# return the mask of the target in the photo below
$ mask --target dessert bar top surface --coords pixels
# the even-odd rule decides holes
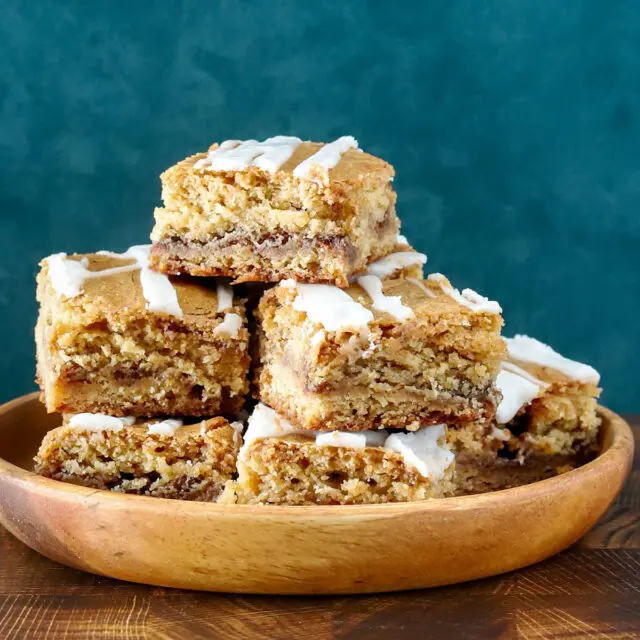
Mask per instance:
[[[217,285],[200,283],[195,279],[176,279],[149,272],[143,276],[143,269],[137,268],[135,258],[122,254],[99,254],[77,254],[62,258],[67,263],[74,262],[81,271],[81,283],[74,295],[67,295],[57,290],[52,277],[51,258],[58,260],[58,255],[41,261],[41,271],[38,276],[38,298],[41,303],[49,297],[61,302],[55,320],[61,320],[65,311],[84,320],[93,317],[113,316],[117,317],[138,316],[149,311],[141,277],[162,278],[164,285],[173,290],[180,313],[186,322],[192,324],[207,323],[218,316],[222,317],[226,312],[233,311],[242,313],[243,306],[230,287],[219,281]],[[122,267],[132,267],[128,271]]]
[[[451,331],[454,327],[480,330],[472,336],[473,340],[486,342],[484,350],[496,351],[496,355],[507,355],[504,343],[498,334],[502,324],[499,305],[467,290],[461,294],[452,288],[448,280],[437,273],[426,280],[408,279],[382,280],[376,276],[361,277],[345,291],[326,285],[309,285],[286,281],[267,292],[260,306],[264,309],[276,302],[306,316],[319,329],[337,333],[357,333],[366,328],[379,328],[406,327],[409,332],[420,329],[420,335],[426,337]]]
[[[532,382],[539,381],[543,390],[549,393],[599,395],[599,389],[600,375],[593,367],[564,357],[544,343],[524,335],[517,335],[513,338],[505,338],[508,350],[508,356],[505,369],[516,374],[524,372],[533,378]]]
[[[250,151],[238,160],[233,160],[217,162],[212,152],[224,153],[223,147],[232,143],[237,143],[236,147],[228,150],[229,155],[241,148],[252,145],[256,141],[226,141],[212,144],[208,152],[198,153],[180,162],[163,173],[162,179],[168,181],[181,180],[187,173],[214,174],[226,175],[242,172],[276,180],[287,178],[297,181],[308,181],[358,186],[373,181],[388,182],[394,177],[394,169],[390,164],[353,146],[348,148],[343,147],[335,152],[326,155],[330,159],[329,164],[336,163],[329,167],[317,153],[327,149],[328,144],[306,141],[294,141],[290,147],[291,155],[281,164],[259,162],[264,156],[259,145],[265,145],[263,149],[269,148],[268,141],[253,145],[254,153]],[[313,162],[314,156],[320,161],[319,165]]]

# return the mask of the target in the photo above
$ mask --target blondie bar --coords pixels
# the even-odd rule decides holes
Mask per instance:
[[[439,425],[429,426],[414,432],[391,434],[383,431],[349,432],[312,432],[299,430],[269,407],[259,403],[251,416],[238,459],[238,481],[229,485],[221,501],[254,504],[365,504],[404,501],[443,497],[453,493],[454,455],[447,443],[445,426]]]
[[[151,262],[153,268],[164,273],[230,277],[237,281],[280,281],[289,277],[301,282],[330,283],[345,288],[352,274],[364,271],[368,263],[388,254],[395,244],[399,226],[395,210],[396,195],[391,185],[394,174],[392,166],[380,159],[361,151],[353,137],[346,136],[328,144],[305,142],[295,137],[277,136],[261,142],[232,140],[212,145],[207,153],[199,153],[168,169],[161,176],[164,207],[156,209]]]
[[[512,436],[509,442],[511,448],[524,454],[566,455],[595,446],[599,426],[601,421],[596,411],[600,377],[597,371],[590,366],[565,358],[545,344],[527,336],[517,335],[513,338],[507,338],[508,359],[502,366],[497,383],[504,397],[498,409],[496,419],[509,430]]]
[[[160,497],[204,501],[214,501],[235,473],[237,455],[241,442],[238,424],[229,424],[224,418],[215,418],[184,427],[181,420],[166,419],[144,420],[95,414],[78,414],[64,417],[63,425],[47,433],[39,449],[35,462],[35,470],[43,476],[93,488]]]
[[[233,412],[241,407],[248,389],[248,333],[243,302],[234,296],[232,288],[220,281],[211,285],[188,279],[173,279],[150,271],[147,266],[148,247],[133,247],[123,254],[104,252],[88,255],[55,255],[43,260],[38,278],[37,296],[41,306],[36,332],[38,379],[47,411],[67,413],[103,413],[115,416],[132,415],[142,416],[173,415],[207,416]]]
[[[458,489],[463,493],[475,493],[517,486],[557,475],[583,464],[592,458],[598,447],[598,433],[601,420],[596,410],[600,375],[592,367],[563,357],[548,346],[530,337],[519,335],[506,339],[508,355],[495,382],[503,397],[496,411],[496,422],[485,441],[488,445],[481,449],[466,447],[456,460]]]
[[[327,285],[284,282],[265,293],[258,307],[258,348],[255,386],[257,398],[272,407],[302,430],[365,430],[387,428],[415,430],[423,426],[444,423],[450,426],[468,422],[492,420],[500,397],[494,381],[506,351],[500,332],[502,321],[499,305],[470,290],[459,292],[441,274],[433,274],[426,280],[382,279],[367,274],[346,290]]]

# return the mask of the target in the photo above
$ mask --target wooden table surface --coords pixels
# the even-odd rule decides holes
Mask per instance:
[[[454,640],[484,638],[640,638],[640,452],[636,453],[631,477],[624,490],[598,525],[571,549],[536,566],[494,578],[449,587],[387,595],[336,597],[279,597],[233,596],[157,588],[115,581],[80,572],[47,560],[23,545],[0,527],[0,640],[57,639],[149,639],[153,640],[217,638],[321,639],[344,638],[450,638]],[[634,428],[637,443],[640,439],[640,416],[626,416]]]

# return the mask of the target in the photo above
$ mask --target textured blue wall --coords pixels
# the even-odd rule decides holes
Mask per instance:
[[[503,303],[508,333],[527,332],[549,342],[567,355],[592,363],[603,373],[604,401],[617,410],[640,411],[638,375],[640,292],[640,6],[633,2],[509,0],[440,0],[405,4],[365,1],[309,3],[276,1],[250,2],[5,1],[0,8],[0,92],[2,115],[0,134],[0,338],[4,356],[0,361],[0,401],[32,388],[35,265],[42,256],[58,251],[120,249],[146,240],[160,191],[157,175],[172,163],[220,138],[264,137],[282,132],[320,141],[352,133],[365,149],[394,163],[405,234],[430,257],[429,268],[447,273],[458,287],[471,286]]]

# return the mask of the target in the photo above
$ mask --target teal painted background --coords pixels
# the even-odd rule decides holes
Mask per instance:
[[[365,149],[394,163],[404,233],[429,256],[429,268],[446,273],[458,287],[470,286],[500,301],[505,309],[506,333],[527,332],[549,342],[567,355],[592,363],[603,373],[604,401],[619,411],[640,411],[638,374],[640,294],[640,6],[633,2],[518,0],[432,0],[427,3],[357,1],[312,3],[284,2],[15,1],[7,0],[0,7],[1,188],[0,225],[0,395],[2,400],[33,388],[34,267],[41,257],[56,251],[120,249],[146,240],[160,193],[158,175],[167,166],[221,138],[260,138],[283,132],[321,141],[352,133]]]

